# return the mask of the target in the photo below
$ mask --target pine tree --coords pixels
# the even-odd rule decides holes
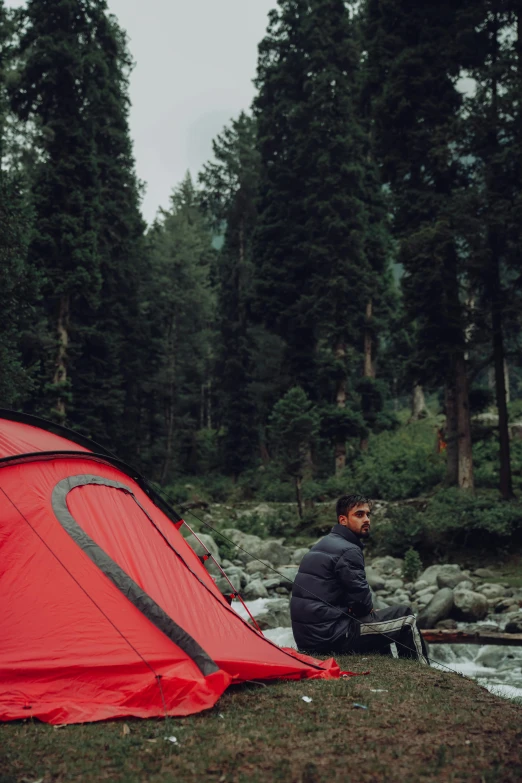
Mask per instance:
[[[148,234],[150,269],[144,304],[144,314],[149,324],[151,362],[153,369],[146,385],[147,397],[146,409],[148,438],[144,446],[152,472],[162,482],[166,482],[180,466],[187,470],[196,469],[197,431],[210,424],[202,406],[201,391],[210,376],[212,361],[212,326],[214,319],[214,300],[210,277],[213,260],[210,229],[200,209],[199,199],[189,174],[171,196],[171,209],[163,212]]]
[[[243,113],[213,141],[214,161],[205,165],[199,177],[204,189],[202,196],[205,207],[213,219],[216,231],[224,232],[224,241],[217,260],[216,288],[217,298],[218,340],[214,373],[219,416],[218,422],[223,431],[222,445],[224,469],[236,476],[252,463],[259,438],[257,412],[252,387],[254,368],[254,347],[251,332],[250,305],[253,270],[252,261],[252,242],[256,219],[256,200],[259,165],[255,121],[249,116]]]
[[[372,96],[376,148],[385,179],[391,185],[394,201],[394,228],[400,243],[398,260],[404,265],[403,287],[407,311],[417,330],[417,363],[423,375],[417,382],[445,383],[447,418],[449,426],[448,449],[457,459],[448,459],[448,467],[455,466],[456,470],[448,479],[464,489],[473,489],[473,475],[466,358],[467,317],[461,287],[466,274],[466,264],[461,252],[459,226],[456,218],[459,188],[464,184],[463,163],[455,152],[458,133],[456,124],[463,98],[454,85],[461,65],[456,45],[458,12],[463,5],[453,1],[424,3],[413,7],[402,0],[367,0],[365,7],[365,32],[368,54],[368,89]]]
[[[299,518],[303,517],[303,480],[310,479],[312,472],[312,449],[319,430],[319,415],[317,410],[301,388],[296,387],[289,390],[282,399],[278,401],[273,410],[269,422],[270,439],[276,458],[280,460],[284,474],[293,478],[295,484],[296,496]]]
[[[350,12],[342,0],[279,0],[279,10],[271,12],[267,35],[260,45],[257,82],[259,93],[254,102],[261,159],[259,214],[255,242],[256,287],[254,307],[267,329],[285,342],[289,385],[299,385],[314,398],[343,410],[347,403],[348,362],[354,348],[361,356],[366,306],[371,297],[371,268],[367,256],[368,211],[365,206],[367,181],[366,140],[359,110],[359,55],[356,31]],[[335,448],[336,469],[342,469],[345,459],[344,436],[340,433]],[[319,375],[326,373],[332,382],[324,396],[319,394]]]
[[[86,308],[82,314],[84,333],[81,356],[77,360],[73,376],[74,400],[73,423],[83,430],[90,433],[133,463],[137,461],[140,444],[140,399],[141,381],[149,372],[145,328],[139,307],[143,280],[146,274],[145,263],[144,223],[139,210],[140,187],[136,177],[128,124],[128,79],[132,64],[128,53],[125,35],[101,3],[97,11],[92,37],[97,51],[97,60],[88,85],[89,101],[88,109],[93,125],[101,210],[97,222],[97,252],[99,257],[101,284],[98,300]]]
[[[504,500],[513,497],[505,372],[506,352],[506,329],[520,311],[520,298],[514,282],[519,271],[522,231],[520,226],[522,173],[520,90],[522,86],[522,4],[516,0],[484,0],[471,4],[461,23],[466,34],[464,54],[469,71],[475,83],[474,93],[467,100],[466,136],[461,151],[471,162],[470,175],[474,186],[470,203],[475,212],[468,222],[467,238],[471,257],[473,291],[481,312],[487,314],[482,324],[489,331],[493,355],[496,399],[499,416],[500,468],[500,489]]]
[[[32,189],[35,218],[35,231],[28,253],[29,263],[36,268],[43,278],[43,293],[51,340],[44,362],[45,380],[33,407],[60,420],[65,419],[71,398],[70,374],[81,339],[80,308],[96,306],[101,285],[100,262],[97,244],[100,195],[94,126],[88,111],[89,84],[99,54],[92,44],[93,15],[101,4],[92,0],[30,0],[23,14],[18,55],[21,63],[18,82],[13,90],[13,105],[23,121],[33,121],[37,127],[40,158],[33,178]]]
[[[9,166],[6,139],[6,127],[9,112],[7,94],[8,73],[11,67],[13,27],[4,3],[0,0],[0,407],[18,407],[24,402],[31,386],[31,378],[23,359],[20,342],[21,335],[27,328],[38,293],[37,280],[27,262],[27,249],[30,238],[32,215],[21,176]]]

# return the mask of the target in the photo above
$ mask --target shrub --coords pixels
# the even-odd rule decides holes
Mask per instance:
[[[418,552],[411,547],[406,552],[404,557],[403,572],[404,579],[408,582],[411,582],[415,581],[422,569],[422,561]]]
[[[435,429],[433,423],[422,421],[413,423],[394,432],[384,432],[370,438],[368,452],[364,453],[354,467],[348,483],[371,497],[395,500],[417,497],[434,488],[443,479],[445,468],[445,456],[435,453]]]

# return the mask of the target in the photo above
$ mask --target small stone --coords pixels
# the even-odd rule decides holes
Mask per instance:
[[[435,628],[445,630],[453,630],[457,628],[457,622],[450,618],[443,620],[439,621],[435,624]]]
[[[258,598],[263,598],[268,597],[268,592],[266,587],[260,579],[252,581],[248,583],[242,593],[244,600],[254,600]]]
[[[390,579],[386,581],[386,587],[390,590],[395,590],[399,588],[402,588],[404,584],[403,580],[399,578],[393,578],[395,579]]]

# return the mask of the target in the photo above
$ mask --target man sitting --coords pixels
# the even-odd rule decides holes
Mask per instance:
[[[398,656],[417,659],[424,664],[428,664],[426,646],[417,628],[414,614],[409,606],[400,605],[374,611],[370,588],[366,578],[363,554],[363,541],[369,537],[371,506],[369,499],[359,495],[345,495],[338,499],[336,509],[337,521],[330,533],[313,546],[303,559],[293,585],[290,607],[293,632],[299,650],[314,653],[372,653],[391,654],[390,643],[396,641]]]

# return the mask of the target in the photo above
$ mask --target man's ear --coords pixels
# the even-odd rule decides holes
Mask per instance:
[[[348,522],[348,520],[347,516],[343,515],[340,515],[338,518],[338,523],[344,526],[347,526]]]

